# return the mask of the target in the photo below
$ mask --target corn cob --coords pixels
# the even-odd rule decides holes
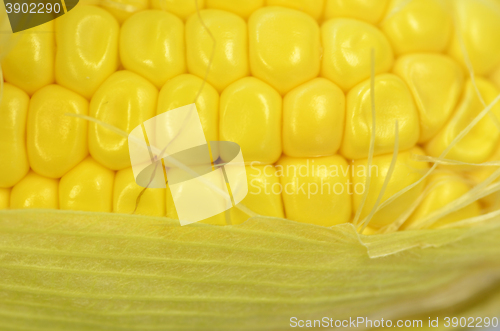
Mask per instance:
[[[472,164],[498,160],[500,105],[495,105],[459,143],[454,141],[478,114],[499,95],[493,70],[500,65],[498,34],[486,32],[500,22],[500,6],[492,0],[487,5],[463,0],[450,3],[428,0],[416,1],[406,5],[401,1],[318,1],[246,0],[237,6],[234,2],[218,0],[191,2],[168,0],[147,4],[140,1],[105,2],[79,6],[60,19],[26,31],[2,61],[5,80],[0,108],[0,150],[3,161],[0,165],[1,208],[42,208],[131,213],[177,218],[169,189],[147,189],[143,198],[131,170],[126,138],[98,123],[104,123],[126,133],[149,118],[195,101],[207,140],[225,140],[239,143],[246,161],[260,164],[246,166],[250,193],[242,203],[260,215],[287,218],[291,220],[327,226],[349,222],[369,221],[372,229],[384,231],[393,224],[406,228],[468,193],[484,176]],[[487,197],[469,203],[425,227],[432,227],[474,217],[500,206]],[[434,167],[428,179],[429,161],[439,159],[450,145],[454,145],[445,157],[464,165]],[[251,216],[233,207],[230,219],[233,224],[242,223]],[[225,225],[227,215],[222,214],[204,222]],[[307,175],[286,172],[287,168],[308,168]],[[377,175],[355,170],[372,166],[378,170]],[[339,175],[319,169],[351,169]],[[466,79],[468,68],[481,76]],[[474,34],[467,28],[473,24],[483,33]],[[396,198],[391,196],[412,185],[411,189]],[[302,193],[299,181],[314,192]],[[367,193],[355,190],[371,182]],[[213,159],[227,159],[214,150]],[[328,193],[315,192],[327,184]],[[86,115],[98,121],[87,124]]]
[[[80,5],[56,21],[22,32],[1,64],[5,78],[0,103],[0,209],[13,209],[0,212],[2,251],[0,329],[146,329],[283,329],[291,313],[311,315],[331,309],[338,316],[366,316],[356,312],[385,310],[386,314],[426,312],[450,306],[477,291],[488,289],[477,307],[483,316],[498,314],[498,298],[491,284],[498,276],[498,222],[485,223],[498,215],[498,162],[500,158],[498,130],[500,74],[500,6],[497,1],[310,0],[154,0],[150,3],[138,0],[91,0],[88,6]],[[168,219],[178,219],[170,189],[144,189],[136,184],[124,145],[126,133],[147,119],[195,101],[207,140],[230,140],[240,144],[246,161],[260,162],[246,167],[249,192],[243,203],[256,217],[235,208],[201,222],[219,225],[242,224],[234,227],[203,226],[179,227]],[[440,316],[477,316],[460,306],[458,310],[442,310]],[[366,235],[405,230],[376,236],[357,236],[350,225]],[[486,222],[470,229],[459,226]],[[223,152],[211,156],[227,161]]]

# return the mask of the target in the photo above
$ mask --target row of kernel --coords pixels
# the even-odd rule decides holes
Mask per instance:
[[[366,178],[370,172],[372,182],[366,202],[360,215],[364,219],[374,207],[387,175],[387,170],[391,163],[391,156],[376,156],[371,167],[367,168],[366,160],[355,161],[350,164],[340,156],[304,159],[284,156],[276,165],[252,165],[246,167],[249,190],[247,197],[241,202],[248,208],[259,215],[284,218],[324,226],[346,223],[352,220],[353,211],[359,209],[364,192]],[[178,218],[169,189],[144,189],[136,184],[131,167],[115,173],[88,157],[60,179],[52,179],[30,172],[11,189],[0,189],[0,209],[21,209],[25,208],[74,210],[100,212],[112,212]],[[378,229],[394,222],[409,210],[413,212],[409,217],[403,228],[424,219],[435,211],[453,201],[469,191],[470,187],[460,176],[449,171],[434,174],[429,181],[430,193],[423,196],[426,183],[422,182],[374,215],[370,223],[371,228]],[[429,165],[412,159],[412,153],[422,155],[421,149],[400,153],[396,161],[393,174],[386,191],[384,199],[421,179]],[[477,201],[458,211],[450,214],[433,223],[433,227],[480,215],[482,209]],[[231,224],[239,224],[251,217],[234,206],[230,211]],[[206,219],[204,223],[226,225],[226,215],[222,213]],[[417,208],[412,207],[416,201],[420,202]]]
[[[194,75],[182,74],[168,81],[160,92],[146,79],[132,72],[124,70],[115,72],[99,87],[90,102],[76,93],[58,85],[49,85],[36,92],[31,99],[21,90],[6,83],[0,113],[5,127],[1,134],[2,153],[8,161],[1,166],[0,187],[11,187],[24,176],[30,167],[39,174],[51,178],[60,178],[89,154],[109,169],[120,170],[130,166],[127,135],[135,127],[158,114],[192,103],[202,86],[196,104],[207,141],[225,140],[239,143],[247,162],[275,163],[283,153],[295,157],[316,157],[333,155],[339,152],[348,159],[367,158],[372,126],[369,81],[360,84],[349,92],[346,99],[342,91],[333,83],[323,78],[317,78],[294,89],[282,99],[279,93],[267,84],[254,77],[245,77],[228,86],[220,96],[214,88]],[[439,156],[483,108],[471,81],[464,85],[460,70],[450,59],[440,55],[410,55],[399,60],[394,68],[403,79],[394,74],[382,74],[375,77],[376,128],[374,156],[393,153],[397,129],[399,133],[398,151],[406,151],[421,142],[430,156]],[[493,154],[500,138],[495,122],[500,119],[500,104],[492,108],[492,116],[483,118],[466,137],[450,151],[449,157],[458,161],[478,163],[487,161]],[[484,79],[477,78],[476,85],[487,103],[491,102],[499,93],[497,88]],[[74,116],[87,116],[97,119],[98,123],[90,122]],[[415,66],[425,70],[412,71]],[[464,89],[462,100],[458,99]],[[213,160],[220,156],[213,154]]]
[[[375,73],[387,72],[392,66],[394,53],[398,55],[415,52],[442,52],[447,49],[454,58],[463,63],[458,37],[451,38],[451,17],[436,1],[412,2],[399,11],[387,16],[378,28],[360,20],[348,18],[337,18],[326,21],[320,28],[315,20],[302,12],[282,7],[264,7],[253,13],[247,24],[242,18],[230,12],[212,9],[200,11],[203,23],[193,14],[185,24],[173,14],[159,10],[147,10],[134,14],[124,22],[121,29],[115,18],[106,10],[93,6],[78,6],[63,17],[25,32],[9,55],[2,62],[6,81],[20,87],[30,95],[42,87],[55,81],[59,84],[75,91],[89,99],[104,80],[121,65],[147,78],[159,88],[169,79],[187,71],[203,78],[210,63],[213,43],[211,34],[216,41],[216,50],[207,79],[219,92],[236,80],[250,74],[268,83],[283,95],[295,87],[319,75],[330,79],[346,92],[370,75],[370,50],[375,49]],[[493,12],[488,6],[469,1],[457,1],[455,5],[462,39],[469,53],[474,70],[479,74],[487,74],[500,63],[498,37],[488,32],[497,24],[500,30],[500,5],[492,3]],[[468,26],[473,25],[477,33],[472,34]],[[465,17],[458,15],[465,12],[472,14]],[[55,41],[52,35],[57,30]]]

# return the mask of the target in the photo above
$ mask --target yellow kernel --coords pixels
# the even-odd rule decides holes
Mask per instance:
[[[187,64],[189,72],[203,78],[205,77],[209,64],[210,69],[206,80],[220,92],[230,84],[239,79],[248,76],[249,72],[247,38],[247,29],[246,22],[240,17],[231,13],[219,10],[210,9],[199,12],[206,29],[202,24],[197,14],[192,16],[186,23],[186,42]],[[207,27],[216,41],[214,58],[210,64],[214,45],[212,39],[206,30]]]
[[[200,186],[199,193],[205,198],[201,201],[191,194],[178,197],[181,199],[187,199],[190,201],[194,201],[198,200],[202,206],[203,205],[220,205],[221,201],[215,197],[212,201],[205,199],[208,193],[213,194],[212,190],[204,186]],[[179,219],[176,208],[173,199],[170,188],[167,184],[166,195],[166,213],[168,218],[177,220]],[[197,223],[211,224],[216,225],[227,225],[226,218],[226,211],[207,218]],[[187,184],[180,183],[181,188],[178,192],[182,193],[182,186]],[[196,166],[191,169],[197,172],[198,168]],[[200,204],[197,208],[203,208]],[[175,169],[178,171],[183,171],[179,169]]]
[[[143,76],[151,81],[157,88],[161,88],[165,84],[167,80],[186,72],[185,56],[184,25],[179,18],[170,13],[157,10],[147,10],[134,15],[123,24],[120,33],[120,55],[123,66],[127,69]]]
[[[451,203],[470,191],[471,187],[466,183],[462,177],[453,173],[440,172],[429,177],[428,184],[430,191],[419,205],[408,221],[404,225],[404,229],[411,225],[415,225],[422,221],[427,216]],[[462,220],[478,216],[481,214],[481,207],[478,201],[474,202],[460,209],[441,218],[429,226],[424,226],[427,228],[435,228]]]
[[[27,94],[18,88],[6,83],[3,87],[3,95],[0,104],[0,188],[6,188],[11,187],[21,180],[29,172],[29,166],[26,145],[26,123],[28,110],[29,98]]]
[[[61,178],[59,186],[59,201],[60,209],[65,210],[73,210],[103,212],[112,212],[112,198],[113,190],[114,172],[101,165],[89,156]]]
[[[1,61],[5,81],[10,83],[22,89],[30,95],[39,89],[54,82],[54,65],[55,51],[54,20],[46,23],[15,34],[13,38],[14,46]]]
[[[413,52],[443,52],[448,45],[452,32],[452,20],[450,15],[444,6],[437,1],[433,0],[424,0],[405,2],[408,0],[393,0],[387,12],[388,14],[387,18],[382,21],[381,28],[391,43],[396,54],[401,54]]]
[[[368,226],[363,230],[362,235],[369,236],[369,235],[373,235],[377,234],[378,229],[373,228],[369,226]]]
[[[374,155],[392,153],[395,141],[395,124],[398,120],[399,136],[399,151],[405,151],[415,146],[419,138],[420,130],[418,113],[412,95],[405,83],[398,76],[391,74],[383,74],[375,77],[375,99],[376,127]],[[354,87],[347,95],[346,118],[346,125],[340,153],[347,158],[352,159],[366,158],[368,155],[372,129],[372,115],[370,79]]]
[[[455,17],[457,27],[457,31],[453,36],[449,48],[449,54],[462,64],[466,68],[460,39],[462,40],[475,73],[481,75],[487,74],[500,64],[500,34],[496,32],[500,30],[500,2],[493,0],[472,1],[466,0],[457,0],[455,1],[450,1],[452,8],[452,13]]]
[[[500,168],[497,166],[482,166],[480,167],[474,168],[470,171],[466,172],[467,178],[469,178],[478,185],[486,180]],[[480,199],[481,204],[486,208],[492,210],[496,210],[500,209],[500,190]],[[497,146],[495,151],[491,157],[486,161],[491,162],[500,162],[500,146]],[[499,183],[500,179],[496,178],[493,183]]]
[[[0,210],[4,210],[9,208],[10,200],[10,193],[11,189],[5,188],[0,188]]]
[[[280,178],[283,199],[286,217],[291,220],[323,226],[329,226],[349,222],[352,210],[351,204],[353,189],[350,172],[347,161],[339,155],[319,158],[296,158],[284,156],[276,164],[277,174]]]
[[[118,67],[118,41],[119,25],[115,18],[104,9],[92,6],[76,6],[74,9],[56,20],[56,38],[57,48],[55,66],[55,75],[57,83],[78,93],[89,99],[108,76],[112,74]]]
[[[250,66],[252,75],[268,83],[283,95],[295,87],[318,76],[320,68],[320,60],[321,52],[319,28],[316,21],[306,14],[292,9],[277,7],[265,7],[254,12],[249,20],[249,52]]]
[[[420,136],[419,143],[425,143],[435,136],[448,120],[452,114],[455,108],[462,91],[464,84],[464,75],[460,66],[449,57],[438,54],[411,54],[399,58],[394,65],[393,72],[403,79],[408,86],[414,97],[420,117]]]
[[[232,0],[207,0],[207,8],[219,9],[222,10],[234,13],[246,19],[255,11],[260,8],[264,6],[264,0],[240,0],[236,1]]]
[[[217,141],[219,138],[219,95],[213,86],[207,83],[203,84],[202,78],[189,74],[185,74],[176,77],[168,81],[162,88],[159,94],[157,110],[156,113],[159,114],[193,103],[200,89],[203,85],[203,89],[195,103],[204,133],[207,141]],[[213,150],[213,160],[218,159],[218,151]],[[172,132],[177,132],[178,128],[173,128]]]
[[[298,10],[310,15],[316,20],[320,19],[323,10],[324,4],[324,0],[312,0],[314,1],[308,0],[267,0],[267,6],[281,6],[290,8]]]
[[[498,66],[492,73],[489,78],[490,78],[491,82],[499,89],[500,89],[500,66]]]
[[[373,24],[378,23],[384,14],[389,0],[326,0],[324,19],[327,20],[334,18],[339,18],[348,17],[368,22]]]
[[[117,213],[124,213],[129,214],[135,211],[135,214],[155,216],[165,216],[165,208],[166,204],[165,189],[153,188],[148,188],[144,190],[144,188],[136,184],[132,168],[128,168],[118,171],[116,174],[114,182],[113,195],[113,211]],[[138,198],[143,190],[144,191],[139,201]],[[138,202],[137,209],[135,208]]]
[[[205,6],[205,0],[195,0],[191,1],[183,0],[151,0],[151,4],[152,8],[164,10],[174,14],[183,20],[185,20],[192,14],[196,13],[196,4],[201,11]]]
[[[257,161],[266,164],[271,164],[277,161],[282,152],[281,138],[282,116],[282,99],[278,92],[270,86],[254,77],[247,77],[237,81],[224,90],[221,96],[220,117],[220,140],[236,142],[241,148],[245,162]],[[229,156],[222,154],[222,159],[226,162],[230,161]]]
[[[500,137],[499,129],[493,120],[496,116],[497,121],[500,121],[500,104],[496,104],[490,111],[491,116],[486,115],[473,127],[469,133],[465,136],[455,145],[446,156],[446,158],[465,162],[478,163],[485,162],[494,152],[498,145]],[[426,152],[430,155],[436,157],[440,156],[443,152],[452,142],[471,122],[484,108],[478,97],[475,89],[471,81],[467,80],[464,93],[453,115],[441,131],[431,140],[425,146]],[[486,104],[490,104],[499,94],[498,89],[488,81],[482,78],[476,77],[475,81],[480,92]]]
[[[90,105],[89,115],[128,133],[145,121],[153,117],[155,113],[158,92],[154,85],[141,76],[128,71],[118,71],[113,74],[101,85],[92,98]],[[128,139],[98,124],[91,122],[89,126],[89,151],[93,158],[108,168],[114,170],[120,170],[131,166],[130,161]]]
[[[107,0],[101,2],[101,6],[113,15],[118,21],[118,22],[122,23],[128,18],[134,14],[138,12],[143,11],[148,8],[149,4],[149,0]]]
[[[263,215],[273,217],[284,218],[284,213],[283,204],[281,196],[281,186],[280,181],[277,175],[275,166],[271,165],[251,165],[246,167],[246,178],[248,186],[248,191],[247,196],[240,202],[247,208],[259,215]],[[232,224],[240,224],[247,220],[250,216],[236,207],[231,208],[231,220]]]
[[[27,124],[27,148],[29,160],[32,169],[39,174],[51,178],[59,178],[79,163],[88,155],[87,138],[87,121],[65,115],[70,114],[88,115],[88,103],[86,99],[76,93],[58,85],[49,85],[36,92],[33,96],[30,103]]]
[[[393,156],[391,155],[374,156],[371,167],[369,169],[367,159],[355,160],[353,164],[354,173],[353,182],[355,191],[353,197],[354,210],[358,210],[361,206],[361,202],[366,189],[366,185],[367,175],[371,176],[370,186],[365,204],[360,215],[360,221],[364,219],[368,216],[374,207],[380,193],[388,172]],[[404,152],[398,154],[394,169],[382,198],[381,203],[382,203],[401,190],[421,179],[429,167],[427,163],[414,160],[411,154],[423,155],[423,152],[418,147],[411,150]],[[376,229],[389,224],[397,220],[403,213],[407,211],[418,198],[422,192],[425,186],[425,180],[413,188],[399,197],[377,212],[374,215],[370,222],[370,226]]]
[[[392,67],[393,61],[393,51],[387,39],[382,32],[370,24],[360,21],[349,19],[340,18],[330,20],[324,23],[321,30],[324,52],[322,60],[322,66],[321,75],[331,80],[346,92],[357,84],[370,77],[371,59],[371,51],[374,50],[375,56],[375,73],[378,74],[386,72]]]
[[[31,171],[23,178],[23,179],[12,188],[10,199],[10,209],[17,209],[30,208],[39,209],[58,209],[58,188],[59,180],[41,176]]]
[[[289,92],[285,97],[283,101],[283,150],[286,155],[297,157],[308,157],[334,155],[339,150],[343,135],[345,115],[345,96],[341,89],[333,83],[326,79],[322,78],[317,78],[298,87]]]

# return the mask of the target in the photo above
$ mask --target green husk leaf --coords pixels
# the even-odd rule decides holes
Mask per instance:
[[[500,217],[474,227],[410,231],[370,236],[358,235],[351,223],[328,228],[268,217],[254,217],[243,224],[223,227],[204,224],[194,224],[182,227],[175,220],[133,215],[42,210],[8,210],[0,212],[0,329],[11,330],[277,330],[289,328],[289,319],[293,316],[303,319],[330,317],[382,316],[386,319],[406,315],[430,312],[460,304],[497,284],[500,278]]]

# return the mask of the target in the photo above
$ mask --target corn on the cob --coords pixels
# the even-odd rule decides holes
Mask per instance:
[[[149,11],[144,1],[101,2],[101,6],[80,5],[61,18],[27,31],[1,63],[6,81],[0,108],[0,153],[4,161],[0,164],[0,208],[46,208],[143,214],[176,218],[177,214],[169,189],[141,189],[134,181],[125,138],[101,123],[127,133],[151,117],[195,101],[207,141],[228,140],[240,144],[246,162],[258,161],[260,165],[246,165],[249,193],[242,203],[258,214],[327,226],[352,221],[370,221],[365,234],[398,223],[409,228],[470,191],[470,179],[485,178],[471,165],[438,167],[452,175],[433,175],[425,181],[428,163],[414,158],[427,155],[438,159],[469,124],[500,92],[486,76],[500,65],[499,36],[488,29],[500,23],[500,4],[488,0],[485,4],[462,0],[448,4],[427,0],[408,3],[401,1],[318,1],[248,0],[237,2],[221,0],[187,1],[153,1]],[[496,105],[462,140],[455,144],[446,158],[469,164],[497,160],[495,153],[499,140],[500,105]],[[474,201],[428,225],[432,228],[481,214],[480,202]],[[229,212],[232,224],[242,223],[250,216],[234,207]],[[213,224],[226,224],[226,214],[219,214],[204,221]],[[214,148],[211,158],[229,162],[230,156]],[[463,80],[468,68],[485,77]],[[395,200],[390,197],[411,185],[415,186]],[[355,188],[370,183],[367,194]],[[377,120],[373,132],[372,106]],[[39,30],[52,31],[56,33],[37,34]],[[376,175],[370,174],[372,165],[378,170]],[[487,208],[499,208],[490,200]],[[478,32],[473,34],[468,27],[474,25]],[[289,173],[287,168],[300,169]]]

